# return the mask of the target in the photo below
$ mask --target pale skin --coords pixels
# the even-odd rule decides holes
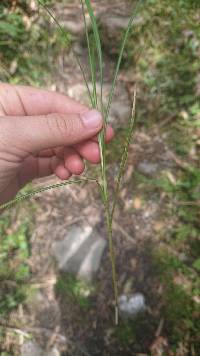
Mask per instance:
[[[57,93],[25,86],[14,86],[4,83],[0,83],[0,204],[7,202],[14,197],[19,190],[29,182],[36,178],[48,176],[54,174],[61,180],[66,180],[70,178],[72,174],[81,175],[85,169],[84,160],[94,163],[99,163],[100,157],[97,135],[102,129],[102,118],[99,112],[86,107],[64,95]],[[114,134],[112,128],[109,126],[106,133],[106,141],[108,142],[112,139]]]

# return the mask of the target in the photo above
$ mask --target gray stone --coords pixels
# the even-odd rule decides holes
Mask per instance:
[[[100,14],[100,18],[99,21],[102,32],[102,41],[107,53],[114,54],[118,53],[124,31],[126,30],[130,19],[130,15],[117,13],[108,11],[110,12]],[[132,26],[136,26],[140,25],[143,21],[143,17],[135,17]]]
[[[103,27],[107,28],[110,32],[107,34],[112,34],[119,30],[123,31],[126,30],[130,20],[131,14],[131,12],[129,15],[120,13],[112,12],[114,13],[102,13],[100,16],[100,23]],[[141,25],[144,21],[143,17],[139,16],[135,16],[135,17],[132,23],[132,27],[136,26]]]
[[[124,295],[120,296],[119,301],[119,308],[120,314],[126,318],[133,318],[135,317],[142,312],[144,312],[146,308],[145,303],[145,298],[142,293],[137,293],[127,297],[129,296]]]
[[[21,350],[21,356],[44,356],[45,353],[35,341],[27,341],[22,345]]]
[[[137,167],[137,170],[141,173],[145,175],[152,176],[156,173],[158,172],[159,166],[157,163],[153,163],[145,161],[141,162],[140,162]]]
[[[68,7],[65,3],[62,7],[59,3],[60,6],[56,8],[56,13],[59,19],[59,22],[61,25],[63,27],[72,35],[76,37],[81,38],[86,35],[85,34],[85,27],[81,9],[76,6],[74,7]],[[90,25],[90,21],[89,16],[90,15],[86,14],[86,23],[89,31]]]
[[[21,348],[21,356],[60,356],[60,353],[56,347],[54,347],[51,349],[47,351],[43,350],[37,343],[36,341],[25,341]]]
[[[54,347],[54,348],[47,352],[46,355],[47,356],[60,356],[60,353],[56,347]]]
[[[105,13],[104,16],[101,17],[101,22],[102,26],[106,27],[111,33],[115,32],[119,30],[124,30],[127,28],[129,21],[129,17],[118,15],[120,14],[114,14],[105,16]]]
[[[92,280],[99,268],[102,256],[106,246],[107,242],[102,238],[98,234],[91,226],[87,225],[80,226],[73,226],[67,234],[66,238],[62,241],[57,242],[53,244],[53,252],[58,264],[59,270],[75,275],[76,277],[90,281]]]

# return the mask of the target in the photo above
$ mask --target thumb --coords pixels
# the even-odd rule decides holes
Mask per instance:
[[[103,124],[101,114],[96,110],[92,110],[79,114],[51,114],[43,116],[15,117],[6,118],[6,121],[9,126],[9,130],[7,130],[7,134],[11,136],[8,142],[13,143],[26,152],[33,153],[41,150],[64,145],[70,145],[75,144],[93,137],[101,130]]]

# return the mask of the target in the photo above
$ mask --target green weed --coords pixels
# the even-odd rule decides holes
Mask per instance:
[[[94,287],[93,287],[88,283],[87,283],[69,275],[65,274],[62,274],[58,279],[55,288],[56,294],[61,295],[69,297],[73,303],[77,304],[82,308],[88,308],[90,305],[90,299],[91,295],[94,291]]]
[[[189,167],[185,170],[181,171],[177,171],[175,182],[171,182],[165,173],[158,178],[147,182],[151,188],[157,189],[160,193],[164,192],[166,196],[165,210],[171,225],[169,223],[168,240],[171,245],[176,246],[176,250],[185,250],[190,258],[191,262],[198,258],[200,251],[200,244],[199,240],[200,228],[200,169],[193,167]]]
[[[188,116],[187,121],[194,124],[196,123],[195,115],[200,112],[199,103],[199,94],[197,89],[198,83],[198,75],[200,68],[199,56],[200,40],[200,30],[198,24],[198,19],[199,1],[183,1],[177,0],[171,1],[147,0],[142,3],[140,9],[140,14],[137,19],[138,23],[131,32],[130,38],[123,54],[123,65],[129,68],[130,74],[133,82],[137,77],[138,91],[142,93],[138,101],[138,121],[142,124],[148,127],[153,123],[167,120],[166,127],[170,130],[169,139],[170,139],[175,128],[171,127],[178,119],[180,122],[180,127],[175,134],[171,142],[177,143],[179,152],[184,154],[188,154],[192,136],[188,131],[182,119],[179,120],[181,112],[185,111]],[[116,53],[119,53],[119,45],[120,41],[115,41]],[[142,49],[142,55],[138,59],[138,54]],[[135,68],[132,74],[131,67]]]
[[[169,341],[173,349],[176,350],[180,342],[183,342],[186,335],[189,337],[189,349],[194,348],[197,352],[199,345],[199,311],[200,309],[198,304],[193,297],[194,295],[198,296],[200,292],[200,285],[190,268],[164,248],[154,251],[153,259],[155,264],[154,268],[162,283],[164,290],[162,294],[162,301],[163,303],[162,314],[165,318],[165,325],[166,331],[169,337]],[[181,285],[174,282],[174,278],[177,274],[178,271],[180,275],[187,276],[191,283],[191,290],[185,290]]]
[[[15,10],[11,12],[11,3],[7,1],[1,2],[0,7],[0,79],[3,81],[9,81],[12,83],[19,83],[35,85],[42,85],[48,81],[48,73],[54,64],[52,58],[56,58],[60,52],[67,49],[66,41],[63,41],[63,37],[60,31],[54,31],[54,30],[45,16],[43,19],[43,25],[39,24],[40,18],[36,8],[34,11],[27,2],[21,0],[17,2],[17,6]],[[48,53],[48,57],[47,59],[46,53]],[[34,57],[32,54],[34,51]]]
[[[135,320],[133,321],[128,320],[122,322],[116,331],[115,335],[123,346],[125,347],[129,345],[135,341],[136,339],[136,326]]]
[[[29,244],[28,239],[29,234],[28,229],[29,222],[26,221],[13,231],[9,232],[11,224],[11,219],[7,216],[1,216],[0,221],[0,282],[1,286],[0,301],[0,316],[5,316],[10,311],[14,308],[20,303],[26,299],[27,290],[29,277],[30,277],[30,268],[26,262],[30,254]]]

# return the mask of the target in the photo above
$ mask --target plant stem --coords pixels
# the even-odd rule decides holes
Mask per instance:
[[[118,195],[120,188],[121,182],[124,172],[125,169],[128,156],[128,151],[130,143],[133,133],[135,121],[136,103],[136,89],[135,87],[134,93],[132,109],[130,121],[127,135],[125,144],[122,152],[120,164],[119,169],[119,171],[116,182],[116,186],[114,194],[114,199],[111,211],[111,221],[112,223],[114,212],[116,207]]]
[[[118,288],[117,281],[116,264],[116,260],[114,248],[113,243],[113,238],[112,221],[111,216],[109,211],[109,207],[107,205],[106,212],[106,218],[108,234],[109,246],[109,250],[111,262],[112,272],[112,277],[114,294],[115,304],[115,324],[118,325],[118,313],[119,315],[118,308]]]
[[[19,203],[34,196],[44,192],[47,191],[54,189],[63,187],[67,185],[76,184],[83,182],[89,181],[97,183],[99,186],[99,182],[96,179],[84,177],[81,178],[76,180],[71,180],[56,184],[40,188],[31,192],[17,196],[16,198],[12,200],[7,203],[0,205],[0,211],[3,210],[11,208],[14,205]]]
[[[100,94],[100,109],[103,119],[104,125],[103,129],[98,136],[99,146],[100,150],[101,166],[101,189],[103,204],[104,202],[106,221],[107,229],[108,233],[109,249],[111,263],[113,287],[115,303],[115,324],[118,325],[118,291],[116,271],[115,260],[115,256],[113,243],[112,228],[112,221],[110,213],[109,194],[107,181],[106,168],[106,153],[105,138],[107,122],[106,115],[104,112],[103,97],[103,63],[101,42],[95,16],[92,8],[90,0],[84,0],[91,20],[94,38],[94,42],[96,49],[100,74],[101,93]],[[91,69],[93,73],[92,78],[96,78],[95,67],[93,64],[95,58],[92,58],[92,64]],[[93,93],[96,86],[96,80],[93,86]],[[86,38],[87,36],[87,27],[86,30]],[[85,26],[86,28],[86,22],[84,22]],[[85,17],[85,14],[82,15]],[[90,50],[89,55],[90,57]]]

